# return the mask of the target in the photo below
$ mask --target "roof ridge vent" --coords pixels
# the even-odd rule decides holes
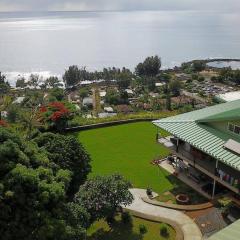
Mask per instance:
[[[225,148],[231,151],[232,152],[240,155],[240,143],[232,139],[230,139],[224,144],[224,148]]]

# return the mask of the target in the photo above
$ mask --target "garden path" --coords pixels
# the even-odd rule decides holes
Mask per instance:
[[[159,222],[163,222],[168,224],[175,228],[176,232],[176,240],[201,240],[202,236],[201,232],[196,224],[192,219],[182,212],[175,210],[149,204],[143,201],[142,198],[147,198],[146,190],[142,189],[137,189],[135,188],[130,190],[134,198],[134,200],[132,204],[123,208],[129,211],[135,216],[154,221]]]

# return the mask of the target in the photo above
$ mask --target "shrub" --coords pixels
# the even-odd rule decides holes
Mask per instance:
[[[142,235],[146,233],[147,233],[147,229],[145,225],[141,224],[139,226],[139,231],[141,235],[142,233]]]
[[[124,224],[128,224],[128,223],[132,222],[132,218],[130,214],[128,213],[130,212],[123,212],[121,216],[121,219]]]
[[[5,127],[7,127],[7,123],[3,120],[0,120],[0,126]]]
[[[198,74],[192,74],[192,80],[198,80],[199,77]]]
[[[205,80],[206,79],[202,76],[198,78],[199,83],[200,82],[204,82]]]
[[[160,229],[160,235],[167,238],[169,237],[169,233],[167,227],[166,226],[162,226]]]
[[[115,221],[114,214],[112,215],[110,215],[106,217],[106,221],[109,227],[112,228],[113,225]]]

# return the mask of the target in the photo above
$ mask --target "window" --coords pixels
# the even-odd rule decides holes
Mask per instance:
[[[234,132],[234,125],[230,123],[228,125],[228,130],[232,132]]]
[[[240,135],[240,126],[236,125],[235,125],[232,123],[228,123],[228,130],[236,134]]]
[[[234,133],[239,134],[240,134],[240,126],[235,126],[234,131]]]

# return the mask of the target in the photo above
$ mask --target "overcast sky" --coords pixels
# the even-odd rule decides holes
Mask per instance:
[[[0,11],[21,11],[32,10],[36,11],[49,10],[67,10],[84,11],[117,10],[203,10],[231,12],[240,12],[240,0],[0,0]]]

